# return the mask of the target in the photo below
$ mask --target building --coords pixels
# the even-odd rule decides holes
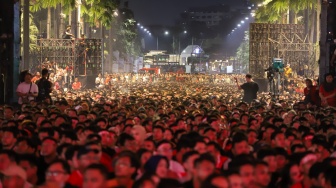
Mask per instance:
[[[204,23],[209,27],[215,26],[219,25],[222,20],[226,20],[231,18],[232,15],[230,11],[230,7],[225,5],[220,5],[218,6],[213,6],[194,8],[190,8],[186,13],[185,11],[186,17],[186,22],[190,23],[195,21]]]

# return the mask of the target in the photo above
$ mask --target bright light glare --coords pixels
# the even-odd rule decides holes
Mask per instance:
[[[140,23],[137,23],[138,26],[140,26]]]
[[[239,27],[242,25],[240,24],[236,25]]]
[[[143,29],[145,27],[142,26],[139,28]]]
[[[146,27],[144,30],[145,31],[147,31]]]
[[[250,18],[247,17],[244,19],[248,20]]]
[[[187,31],[185,29],[184,34],[187,34]]]
[[[243,21],[241,21],[241,23],[246,23]]]
[[[170,33],[167,31],[165,31],[165,35],[168,35]]]

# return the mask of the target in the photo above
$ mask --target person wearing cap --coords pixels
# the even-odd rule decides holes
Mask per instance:
[[[242,89],[244,92],[243,101],[249,103],[250,103],[255,99],[257,99],[257,92],[259,91],[259,87],[257,83],[252,80],[252,75],[250,74],[246,74],[245,79],[246,77],[246,83],[239,85],[237,77],[235,77],[236,84],[238,88],[238,89]]]

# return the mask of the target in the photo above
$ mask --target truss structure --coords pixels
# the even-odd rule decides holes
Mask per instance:
[[[35,62],[30,68],[36,71],[41,71],[42,68],[48,68],[52,69],[56,72],[56,67],[58,68],[67,69],[71,70],[71,74],[74,76],[85,75],[96,75],[101,72],[103,59],[102,58],[102,44],[101,39],[85,39],[84,41],[80,39],[71,40],[63,39],[37,39],[37,50],[33,52],[35,58]]]
[[[272,65],[272,58],[279,58],[283,59],[285,64],[290,64],[295,74],[300,72],[304,72],[305,76],[312,77],[317,66],[317,63],[315,59],[315,48],[314,44],[308,42],[307,35],[304,34],[304,26],[295,24],[276,24],[256,23],[252,23],[250,27],[250,71],[255,77],[260,78],[265,78],[265,70]]]

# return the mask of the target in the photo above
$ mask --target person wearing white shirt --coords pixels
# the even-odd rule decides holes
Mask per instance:
[[[26,103],[35,99],[38,95],[38,86],[34,83],[31,82],[32,76],[29,72],[26,72],[24,76],[24,82],[21,82],[18,86],[16,90],[17,95],[19,98],[18,100],[18,104],[22,105],[20,104]]]
[[[95,80],[96,88],[100,88],[98,89],[104,88],[104,78],[101,77],[103,76],[99,73],[97,78]]]

